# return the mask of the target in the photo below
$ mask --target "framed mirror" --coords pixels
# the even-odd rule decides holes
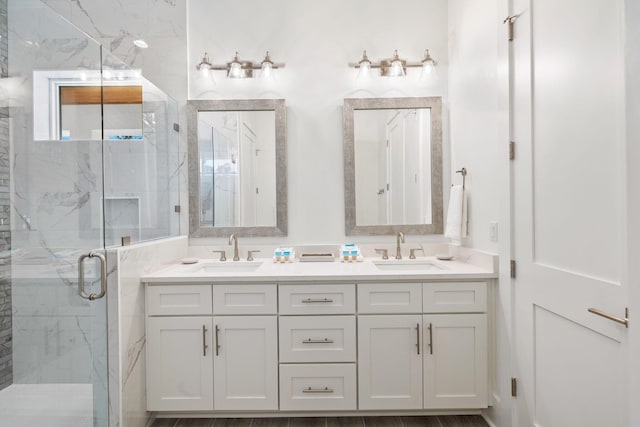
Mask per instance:
[[[345,200],[345,231],[347,235],[381,235],[394,234],[400,231],[406,234],[443,234],[442,155],[442,109],[440,97],[422,97],[418,98],[389,98],[345,99],[343,110]]]
[[[190,237],[228,237],[232,232],[240,236],[283,236],[287,234],[287,171],[286,110],[285,101],[280,99],[264,100],[192,100],[187,103],[189,169],[189,209]]]

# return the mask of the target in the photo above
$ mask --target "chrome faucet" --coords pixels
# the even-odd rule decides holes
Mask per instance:
[[[401,243],[404,243],[405,241],[403,232],[398,232],[397,235],[397,239],[396,254],[395,259],[400,260],[402,259],[401,247]]]
[[[233,241],[234,247],[234,252],[233,261],[238,261],[240,260],[238,250],[238,240],[236,235],[235,234],[231,234],[229,238],[229,245],[231,245]]]

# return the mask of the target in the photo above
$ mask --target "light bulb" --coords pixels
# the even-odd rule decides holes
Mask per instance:
[[[425,50],[424,58],[422,61],[422,71],[420,79],[423,80],[428,78],[434,73],[434,69],[436,64],[435,60],[430,56],[428,48],[427,50]]]
[[[236,62],[232,62],[230,65],[229,73],[229,77],[232,78],[241,78],[242,76],[242,69],[240,63]]]
[[[360,60],[358,64],[359,70],[357,77],[358,80],[362,80],[369,79],[371,76],[371,62],[368,58],[366,52],[367,51],[363,51],[363,55],[361,60]]]
[[[262,63],[261,74],[261,78],[264,79],[273,79],[273,64],[269,62],[264,62]]]
[[[390,65],[389,76],[392,77],[397,77],[404,76],[405,74],[404,67],[402,61],[399,57],[397,50],[394,51],[394,56],[392,60]]]

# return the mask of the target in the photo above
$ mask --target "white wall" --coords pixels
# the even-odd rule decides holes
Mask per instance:
[[[510,248],[509,203],[509,171],[508,148],[509,135],[508,114],[508,70],[506,26],[501,23],[507,14],[507,0],[450,0],[448,13],[449,23],[449,75],[451,162],[451,181],[460,184],[462,177],[452,172],[466,166],[468,172],[466,182],[469,198],[469,236],[463,245],[500,255],[500,279],[493,298],[495,306],[495,371],[493,376],[494,388],[493,392],[494,406],[484,413],[498,426],[511,426],[511,412],[510,379],[512,375],[512,352],[510,347],[511,325],[511,299],[509,271]],[[489,234],[489,221],[498,221],[498,241],[491,241]]]
[[[343,99],[349,97],[444,96],[446,107],[447,82],[447,0],[401,0],[393,2],[378,0],[303,2],[292,0],[275,0],[267,2],[257,0],[233,1],[188,0],[188,44],[189,98],[199,99],[285,98],[287,104],[289,200],[289,232],[287,238],[276,238],[278,242],[303,243],[338,243],[344,241],[344,215],[342,109]],[[358,62],[365,48],[372,61],[390,57],[397,48],[401,57],[420,62],[427,47],[438,63],[436,80],[424,87],[418,82],[420,69],[410,69],[406,79],[375,79],[366,87],[356,81],[356,70],[347,66],[348,62]],[[200,78],[195,67],[206,50],[216,66],[230,61],[237,50],[241,58],[260,62],[268,49],[274,61],[287,63],[284,69],[275,70],[276,82],[268,86],[257,79],[238,81],[226,79],[224,72],[214,72],[216,84]],[[191,239],[191,244],[204,244],[213,239]]]

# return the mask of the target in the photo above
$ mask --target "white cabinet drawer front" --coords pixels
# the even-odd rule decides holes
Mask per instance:
[[[257,285],[247,285],[236,284],[232,285],[213,285],[213,313],[217,315],[234,314],[273,314],[277,313],[277,288],[275,284]]]
[[[355,316],[326,316],[284,317],[280,318],[280,362],[356,362],[356,347]]]
[[[211,285],[174,285],[166,286],[147,286],[147,306],[149,315],[201,315],[212,314],[212,294]]]
[[[329,365],[315,364],[303,364],[299,365],[280,365],[280,410],[356,410],[356,369],[355,364],[333,364]]]
[[[487,308],[487,290],[485,282],[459,282],[457,283],[425,283],[423,286],[423,311],[426,313],[443,313],[466,312],[486,312]]]
[[[355,313],[355,285],[347,284],[342,285],[280,285],[279,291],[280,314],[348,314]]]
[[[358,285],[358,313],[422,313],[422,285],[418,283],[412,284],[362,284]]]

